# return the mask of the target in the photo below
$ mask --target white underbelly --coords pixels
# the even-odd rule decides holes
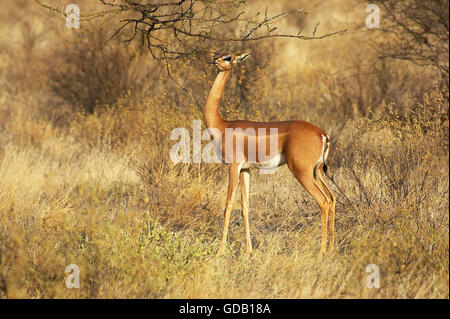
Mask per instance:
[[[244,161],[241,165],[241,169],[257,168],[264,169],[272,169],[280,166],[286,164],[285,158],[283,153],[282,153],[275,156],[269,160],[268,161],[260,162],[250,162]]]

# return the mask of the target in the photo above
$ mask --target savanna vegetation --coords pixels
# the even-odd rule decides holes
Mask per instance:
[[[250,1],[241,8],[253,13],[266,10],[271,14],[301,8],[310,14],[291,15],[277,22],[276,29],[294,35],[301,29],[307,34],[349,29],[345,32],[318,40],[276,38],[231,43],[228,49],[235,52],[252,51],[252,57],[235,67],[220,107],[224,118],[263,121],[298,119],[309,121],[323,128],[332,139],[328,163],[331,186],[337,197],[336,216],[336,250],[319,257],[320,231],[320,209],[285,166],[272,175],[260,175],[257,170],[251,172],[250,197],[250,224],[254,253],[246,255],[239,195],[236,197],[226,254],[217,257],[226,195],[227,171],[223,164],[174,164],[170,159],[170,131],[181,126],[192,130],[193,120],[201,120],[203,104],[217,72],[204,54],[177,59],[156,59],[141,41],[124,42],[130,35],[122,32],[110,39],[121,23],[113,16],[82,20],[80,29],[66,29],[64,18],[30,0],[0,1],[0,294],[5,298],[449,298],[449,230],[448,1],[402,1],[402,7],[395,7],[395,1],[380,1],[380,29],[368,29],[365,25],[367,2],[358,0],[334,1]],[[80,266],[80,289],[68,289],[65,283],[69,263]],[[368,264],[378,264],[380,271],[380,289],[365,287]],[[82,13],[102,11],[105,7],[99,1],[77,0]],[[222,27],[229,35],[236,31],[233,22]],[[212,42],[208,50],[223,50],[220,44]],[[66,1],[46,1],[55,6],[67,5]]]

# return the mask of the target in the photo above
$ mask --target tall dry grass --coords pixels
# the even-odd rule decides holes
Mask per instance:
[[[169,158],[171,130],[177,127],[192,129],[192,120],[202,119],[201,108],[217,71],[199,62],[189,66],[173,63],[174,76],[189,92],[180,91],[162,68],[137,46],[123,47],[119,41],[106,42],[108,31],[93,22],[80,31],[63,30],[63,21],[27,1],[2,3],[0,43],[0,290],[1,298],[432,298],[449,298],[448,92],[436,89],[435,72],[403,61],[378,61],[376,52],[364,43],[373,38],[363,28],[353,28],[346,35],[317,42],[280,41],[256,43],[236,49],[252,49],[256,57],[234,70],[220,109],[226,118],[257,120],[304,119],[320,125],[333,139],[328,165],[335,184],[329,182],[337,196],[336,219],[337,250],[319,258],[320,214],[318,207],[285,167],[272,176],[251,172],[250,199],[250,226],[255,252],[246,256],[238,195],[233,214],[226,256],[216,256],[221,229],[227,179],[224,166],[217,164],[173,164]],[[303,21],[287,21],[286,30],[304,22],[306,28],[319,19],[324,30],[347,26],[357,26],[366,14],[357,1],[328,1],[316,7],[309,1],[303,5],[314,12]],[[78,290],[65,287],[66,265],[79,265],[82,285]],[[380,266],[380,289],[370,289],[365,286],[367,264]],[[17,13],[22,6],[26,19]]]

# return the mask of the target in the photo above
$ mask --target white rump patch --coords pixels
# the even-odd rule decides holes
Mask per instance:
[[[317,162],[316,161],[316,166],[321,165],[319,164],[325,163],[323,162],[327,159],[329,148],[329,141],[327,144],[327,135],[322,135],[322,141],[323,145],[322,149],[322,153]]]

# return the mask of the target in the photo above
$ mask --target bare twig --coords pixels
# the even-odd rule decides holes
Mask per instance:
[[[79,17],[83,20],[88,20],[112,14],[120,14],[122,18],[120,26],[112,34],[110,39],[123,32],[131,32],[124,42],[130,43],[140,34],[140,39],[147,39],[147,46],[153,58],[164,61],[181,58],[190,60],[203,49],[210,47],[212,42],[227,46],[227,43],[234,43],[279,38],[293,38],[303,40],[318,40],[346,32],[348,30],[341,30],[320,35],[316,35],[318,24],[315,25],[312,35],[301,35],[303,28],[296,34],[274,33],[278,29],[274,24],[291,15],[308,15],[302,8],[279,13],[271,16],[267,8],[263,15],[258,12],[252,15],[243,10],[246,1],[240,0],[212,0],[208,1],[196,0],[165,1],[111,0],[97,0],[101,4],[109,9]],[[61,9],[47,5],[40,0],[34,0],[42,7],[64,16],[67,14]],[[231,36],[231,31],[241,29],[241,37]]]

